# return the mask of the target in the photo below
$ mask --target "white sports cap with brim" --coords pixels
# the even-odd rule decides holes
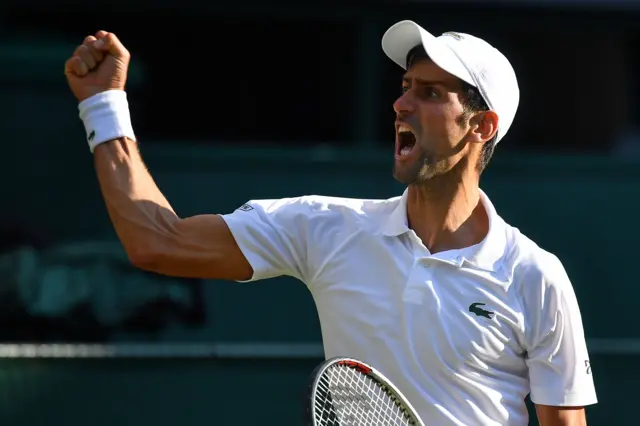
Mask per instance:
[[[386,55],[403,68],[407,69],[407,56],[411,49],[419,45],[423,46],[427,54],[436,65],[456,77],[477,88],[490,109],[498,115],[498,128],[496,138],[496,144],[504,137],[513,122],[519,103],[519,89],[515,73],[508,59],[499,51],[484,40],[468,34],[453,32],[448,32],[436,37],[412,21],[406,20],[395,24],[388,29],[382,39],[382,47]]]

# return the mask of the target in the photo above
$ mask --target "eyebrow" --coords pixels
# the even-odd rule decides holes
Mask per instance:
[[[450,88],[452,83],[441,80],[427,80],[416,77],[412,78],[406,77],[408,76],[403,76],[402,81],[404,83],[409,83],[412,81],[410,80],[415,80],[418,84],[423,85],[438,85],[443,86],[449,88]]]

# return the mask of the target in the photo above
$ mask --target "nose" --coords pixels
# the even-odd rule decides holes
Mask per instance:
[[[414,102],[412,98],[411,91],[407,90],[394,102],[393,106],[394,110],[398,115],[409,114],[413,113],[415,108],[414,106]]]

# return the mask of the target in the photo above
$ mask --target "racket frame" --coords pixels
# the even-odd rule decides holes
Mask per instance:
[[[318,426],[315,420],[315,400],[318,389],[318,383],[326,370],[336,365],[351,368],[371,378],[388,389],[388,392],[396,405],[404,405],[407,411],[411,413],[415,419],[415,426],[425,426],[417,412],[408,400],[390,380],[380,372],[371,366],[363,362],[353,358],[345,357],[335,357],[327,360],[316,367],[312,373],[309,385],[306,403],[306,410],[307,421],[309,426]]]

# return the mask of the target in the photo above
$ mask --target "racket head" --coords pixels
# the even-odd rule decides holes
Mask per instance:
[[[344,357],[336,357],[323,362],[313,372],[310,379],[306,404],[306,417],[308,426],[425,426],[416,411],[407,399],[391,381],[373,367],[356,359]]]

